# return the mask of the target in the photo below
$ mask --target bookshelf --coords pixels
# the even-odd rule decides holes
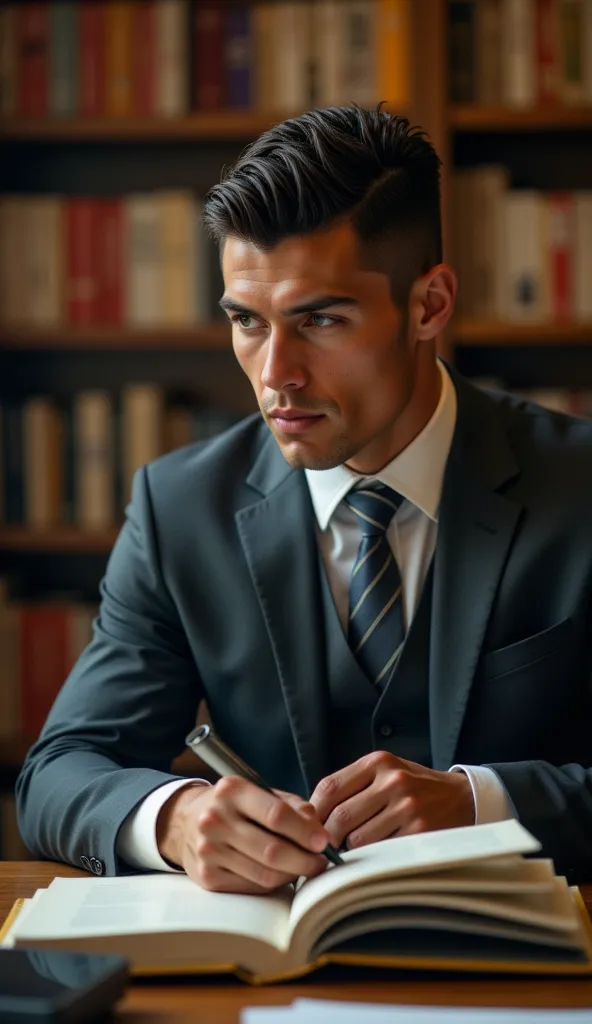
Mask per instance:
[[[246,143],[289,113],[244,109],[201,110],[170,116],[0,116],[0,190],[30,195],[47,192],[87,195],[190,187],[200,196],[217,180],[222,166],[234,160]],[[497,162],[508,166],[519,184],[541,189],[592,189],[592,96],[577,104],[535,101],[520,108],[503,103],[456,102],[451,98],[449,0],[410,0],[409,50],[410,56],[409,88],[406,100],[387,107],[425,127],[443,160],[442,188],[445,247],[449,259],[455,242],[450,178],[456,169]],[[71,325],[44,327],[0,324],[0,399],[11,393],[69,392],[92,387],[118,389],[128,380],[155,380],[173,388],[190,380],[205,400],[227,401],[241,414],[255,408],[232,356],[228,325],[212,315],[211,321],[184,327]],[[569,319],[528,323],[505,322],[491,316],[458,315],[440,342],[441,353],[470,376],[499,376],[515,387],[592,386],[592,323]],[[117,533],[116,527],[89,532],[72,525],[35,531],[23,525],[0,526],[0,570],[22,572],[31,588],[39,575],[47,589],[58,579],[65,588],[76,587],[86,572],[79,566],[89,555],[94,567],[104,564]],[[0,741],[0,770],[19,764],[28,744],[25,740]],[[213,277],[211,288],[212,306],[220,292],[220,278]]]

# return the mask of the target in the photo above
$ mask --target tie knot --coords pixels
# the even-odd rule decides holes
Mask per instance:
[[[346,504],[353,510],[359,521],[361,530],[364,535],[377,535],[385,532],[403,500],[397,492],[383,484],[349,492],[345,499]]]

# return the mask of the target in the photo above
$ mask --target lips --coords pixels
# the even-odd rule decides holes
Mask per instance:
[[[287,433],[295,433],[303,431],[317,424],[324,418],[324,414],[317,414],[306,411],[301,411],[293,409],[277,410],[271,413],[270,417],[274,422],[277,428]]]

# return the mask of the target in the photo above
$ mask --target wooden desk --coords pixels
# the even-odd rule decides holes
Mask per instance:
[[[174,985],[157,982],[139,982],[131,985],[113,1020],[121,1024],[238,1024],[241,1006],[290,1003],[294,997],[328,998],[387,1003],[435,1005],[553,1007],[592,1007],[592,980],[447,979],[411,980],[403,978],[394,981],[372,980],[350,982],[343,973],[343,981],[309,980],[297,984],[252,988],[239,983],[211,984],[198,979],[193,983]],[[4,920],[16,898],[31,896],[37,888],[45,886],[57,875],[65,877],[87,877],[85,872],[52,863],[24,862],[0,862],[0,921]],[[592,884],[582,888],[588,910],[592,913]]]

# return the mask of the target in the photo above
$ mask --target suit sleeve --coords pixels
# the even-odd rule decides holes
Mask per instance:
[[[39,738],[29,752],[16,785],[19,825],[25,842],[36,857],[68,862],[78,867],[92,865],[96,873],[116,874],[129,869],[116,856],[117,837],[123,822],[148,794],[177,777],[170,773],[170,762],[182,751],[186,734],[194,725],[202,693],[200,680],[184,631],[161,571],[158,540],[150,497],[148,470],[138,471],[124,525],[113,550],[101,587],[101,603],[93,638],[63,686]]]

